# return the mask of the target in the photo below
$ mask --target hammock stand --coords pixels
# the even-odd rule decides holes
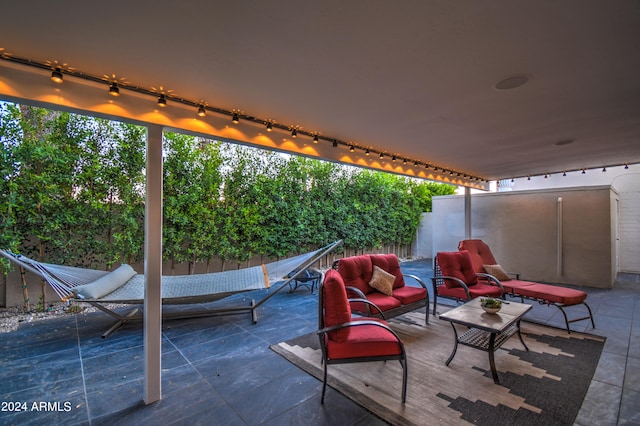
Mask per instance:
[[[254,324],[257,323],[257,308],[301,275],[322,257],[330,253],[343,243],[341,239],[315,251],[253,267],[216,273],[170,276],[162,276],[162,305],[198,304],[216,301],[243,292],[261,289],[271,290],[264,297],[257,301],[252,299],[248,306],[224,306],[207,309],[197,309],[174,312],[163,312],[163,319],[178,319],[250,313]],[[99,279],[104,281],[113,272],[39,262],[22,255],[0,249],[0,254],[19,266],[37,275],[47,282],[63,301],[74,301],[87,303],[115,318],[116,322],[101,335],[104,339],[129,322],[143,320],[143,315],[141,307],[136,307],[123,314],[108,308],[104,304],[142,304],[144,300],[144,275],[136,274],[114,290],[103,296],[96,298],[84,298],[73,289],[92,283]],[[272,281],[277,286],[271,287]]]

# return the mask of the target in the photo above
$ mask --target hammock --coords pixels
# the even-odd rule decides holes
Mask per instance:
[[[237,293],[262,289],[270,289],[273,283],[280,283],[258,302],[252,300],[250,306],[235,307],[231,306],[197,311],[163,312],[163,318],[181,318],[251,312],[254,322],[258,322],[255,309],[295,279],[318,260],[338,247],[343,241],[339,240],[315,251],[253,267],[214,273],[172,276],[162,276],[161,296],[163,304],[193,304],[215,301]],[[0,254],[21,267],[37,275],[46,281],[63,301],[71,300],[89,303],[119,320],[103,337],[107,336],[128,321],[143,319],[141,314],[136,315],[138,310],[122,315],[104,306],[105,303],[128,304],[141,304],[144,300],[144,274],[136,274],[129,265],[122,265],[113,272],[39,262],[24,256],[0,249]]]

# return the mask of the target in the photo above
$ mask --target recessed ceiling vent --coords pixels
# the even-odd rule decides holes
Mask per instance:
[[[498,90],[509,90],[517,88],[522,86],[528,83],[532,79],[531,75],[522,74],[518,75],[514,75],[503,79],[497,83],[494,87]]]

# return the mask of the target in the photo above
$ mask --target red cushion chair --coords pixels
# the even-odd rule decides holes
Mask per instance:
[[[542,304],[553,305],[559,308],[563,315],[565,322],[567,332],[570,333],[570,323],[590,319],[593,327],[595,328],[595,324],[592,312],[588,304],[586,303],[587,293],[583,291],[554,285],[521,280],[519,274],[515,273],[509,273],[516,278],[514,280],[509,277],[500,280],[507,294],[513,297],[519,297],[523,302],[525,298],[537,301]],[[488,245],[481,240],[478,239],[460,240],[458,247],[460,251],[469,252],[475,272],[480,273],[485,272],[485,265],[498,265],[498,264]],[[569,319],[564,308],[568,306],[578,305],[582,304],[586,307],[588,315]]]
[[[324,403],[327,380],[327,369],[329,364],[378,361],[399,360],[403,368],[402,403],[406,402],[407,375],[407,360],[404,346],[398,335],[390,328],[385,320],[364,317],[352,318],[350,305],[344,282],[341,275],[337,271],[330,269],[325,275],[319,289],[319,327],[318,334],[322,351],[324,370],[321,403]],[[364,299],[363,303],[370,303]]]
[[[473,267],[470,254],[464,250],[457,252],[439,252],[434,259],[434,276],[432,279],[434,298],[433,314],[436,314],[437,297],[444,297],[453,299],[459,301],[467,301],[477,297],[502,297],[504,290],[500,282],[488,274],[476,273]]]

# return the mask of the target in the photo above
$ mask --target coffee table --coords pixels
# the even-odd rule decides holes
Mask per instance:
[[[528,351],[526,344],[523,339],[520,330],[520,322],[523,315],[531,309],[531,305],[520,303],[503,301],[501,310],[495,314],[486,313],[480,305],[480,298],[476,298],[460,306],[439,315],[440,320],[449,321],[453,327],[455,343],[451,354],[446,362],[447,367],[455,356],[459,344],[485,351],[489,353],[489,361],[494,383],[500,384],[495,365],[494,352],[502,346],[512,335],[517,333],[520,340],[524,347]],[[459,336],[455,324],[469,327],[469,330]]]

